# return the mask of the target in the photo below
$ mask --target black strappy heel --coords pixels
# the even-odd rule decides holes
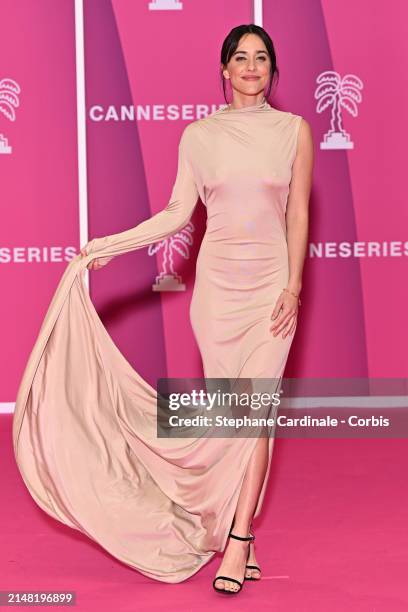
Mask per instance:
[[[253,569],[258,571],[260,575],[262,573],[260,567],[256,565],[248,565],[247,563],[246,568],[247,569]],[[257,578],[253,577],[254,576],[248,577],[245,576],[245,580],[259,581],[261,578],[261,576]],[[250,549],[248,552],[248,559],[249,557]],[[255,536],[253,536],[253,541],[255,540]]]
[[[238,580],[230,577],[224,576],[217,576],[213,581],[213,586],[214,590],[220,593],[231,595],[236,595],[241,591],[243,584]],[[217,580],[224,580],[233,582],[239,585],[239,589],[235,591],[226,590],[225,588],[221,589],[216,587],[215,584]],[[238,536],[234,534],[230,530],[229,536],[235,539],[243,541],[255,541],[255,536],[251,535],[248,537],[244,537]],[[249,557],[249,545],[248,548],[248,553],[247,560]]]

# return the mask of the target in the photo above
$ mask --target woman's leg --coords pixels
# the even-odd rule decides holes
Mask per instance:
[[[268,465],[268,436],[259,438],[249,461],[239,497],[235,514],[233,532],[234,534],[247,537],[251,523]],[[241,581],[245,574],[244,570],[247,558],[249,542],[243,542],[229,537],[222,561],[216,575],[226,575]],[[220,579],[214,586],[228,590],[236,590],[240,588],[235,583]],[[251,564],[255,564],[254,552],[250,557]]]

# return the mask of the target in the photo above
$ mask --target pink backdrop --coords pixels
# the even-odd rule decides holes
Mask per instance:
[[[303,115],[312,126],[316,149],[315,173],[311,204],[311,232],[303,283],[301,313],[285,376],[402,377],[407,375],[406,277],[408,246],[407,233],[408,222],[402,182],[404,178],[407,86],[401,67],[407,56],[407,40],[403,32],[407,14],[405,1],[375,2],[375,11],[368,0],[336,2],[328,0],[271,0],[263,3],[263,24],[274,40],[281,76],[276,95],[269,100],[273,106]],[[88,163],[89,239],[127,229],[162,209],[168,201],[176,171],[178,137],[186,124],[224,104],[219,78],[219,54],[223,39],[233,26],[254,21],[252,1],[183,0],[181,10],[149,10],[146,0],[88,0],[84,1]],[[75,58],[75,17],[73,0],[3,0],[0,6],[2,71],[0,78],[0,166],[2,214],[0,256],[2,298],[0,302],[2,402],[13,402],[25,364],[50,300],[68,260],[78,251],[79,240]],[[193,242],[186,259],[176,252],[175,266],[187,289],[179,292],[156,292],[151,289],[162,263],[162,251],[150,256],[146,248],[117,258],[101,271],[91,273],[91,295],[101,317],[119,348],[139,372],[153,385],[158,377],[201,376],[200,358],[188,317],[196,257],[205,226],[204,206],[199,202],[193,217]],[[350,103],[344,87],[341,117],[353,149],[320,149],[330,125],[331,108],[317,112],[316,79],[325,71],[336,71],[341,78],[350,73],[362,81],[361,100]],[[123,113],[138,109],[148,114],[135,118]],[[10,78],[20,89],[10,94]]]

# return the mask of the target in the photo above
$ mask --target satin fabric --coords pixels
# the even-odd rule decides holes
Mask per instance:
[[[281,379],[293,337],[271,336],[270,317],[276,300],[289,277],[285,214],[301,116],[277,110],[265,102],[241,109],[221,109],[188,125],[182,133],[178,154],[178,173],[166,208],[130,230],[91,240],[87,257],[77,256],[67,265],[50,304],[24,372],[18,392],[13,423],[14,454],[20,473],[33,499],[48,515],[93,539],[117,559],[154,579],[170,583],[181,582],[194,574],[218,552],[224,550],[246,469],[258,438],[158,438],[156,434],[156,391],[132,368],[112,340],[96,312],[84,282],[84,270],[92,259],[125,253],[169,237],[184,227],[191,217],[199,197],[207,209],[207,226],[197,260],[196,277],[190,311],[191,321],[207,377],[257,377]],[[273,442],[270,438],[268,467],[254,517],[260,514],[271,462]]]

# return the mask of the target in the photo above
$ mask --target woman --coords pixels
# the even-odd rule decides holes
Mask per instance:
[[[199,197],[207,209],[207,227],[199,252],[190,315],[206,377],[281,379],[296,326],[303,265],[306,248],[313,151],[310,127],[300,116],[272,108],[266,100],[265,89],[271,87],[277,68],[272,40],[262,28],[252,25],[235,27],[223,43],[221,58],[222,79],[230,81],[233,97],[230,105],[186,126],[180,141],[178,171],[169,203],[163,210],[130,230],[91,240],[64,271],[23,377],[16,404],[13,432],[16,461],[34,500],[53,517],[87,534],[119,559],[151,577],[166,582],[180,582],[197,572],[218,551],[225,551],[212,586],[219,592],[230,594],[240,592],[244,578],[258,580],[261,573],[256,558],[250,522],[260,513],[270,466],[273,442],[272,437],[215,439],[158,439],[156,433],[156,391],[134,371],[113,343],[93,307],[81,277],[84,266],[95,271],[108,263],[113,257],[166,238],[186,226]]]

